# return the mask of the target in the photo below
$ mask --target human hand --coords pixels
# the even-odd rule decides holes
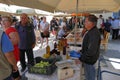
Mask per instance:
[[[18,69],[17,65],[14,65],[13,67],[13,71],[16,72]]]

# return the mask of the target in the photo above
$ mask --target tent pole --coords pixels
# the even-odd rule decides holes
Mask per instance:
[[[76,19],[75,26],[74,35],[75,39],[74,42],[75,40],[74,44],[76,47],[76,41],[77,43],[76,38],[76,36],[77,24],[78,12],[78,0],[76,0]]]

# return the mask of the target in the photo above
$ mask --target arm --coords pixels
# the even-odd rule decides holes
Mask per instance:
[[[39,31],[42,32],[43,31],[42,28],[42,23],[41,21]]]
[[[36,43],[36,37],[34,29],[32,29],[32,30],[33,42],[32,41],[33,45],[32,43],[32,48],[34,48]]]
[[[5,53],[5,56],[10,64],[12,65],[13,69],[13,70],[17,71],[15,70],[18,70],[17,64],[13,53],[12,51],[10,52]]]
[[[9,63],[13,66],[13,70],[17,70],[18,69],[17,66],[15,58],[13,52],[14,49],[12,44],[8,37],[5,33],[3,33],[1,41],[2,45],[1,44],[2,50],[5,56]]]
[[[19,40],[19,36],[17,32],[11,32],[9,35],[11,41],[13,45],[18,44],[20,39]]]
[[[49,31],[49,25],[50,27],[49,23],[46,23],[45,28],[44,32],[45,31]]]

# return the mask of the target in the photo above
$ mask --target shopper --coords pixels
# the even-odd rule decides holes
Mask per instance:
[[[22,67],[21,71],[23,72],[26,68],[26,64],[25,53],[26,53],[28,61],[28,65],[29,64],[35,63],[32,61],[34,61],[33,48],[35,47],[36,39],[34,31],[34,27],[32,23],[29,22],[29,19],[27,14],[26,13],[22,13],[20,17],[20,22],[15,26],[18,32],[20,39],[19,47],[20,51],[20,62]]]

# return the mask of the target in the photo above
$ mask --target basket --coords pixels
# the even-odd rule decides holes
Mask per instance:
[[[46,66],[42,68],[40,67],[35,67],[34,65],[32,66],[33,65],[28,65],[28,72],[30,73],[41,74],[46,75],[50,75],[56,70],[57,66],[55,64],[56,60],[52,61],[48,60],[49,59],[44,59],[40,57],[36,57],[35,60],[36,63],[39,63],[40,61],[49,62],[51,64],[48,66]],[[39,60],[39,61],[38,62],[38,60]]]

